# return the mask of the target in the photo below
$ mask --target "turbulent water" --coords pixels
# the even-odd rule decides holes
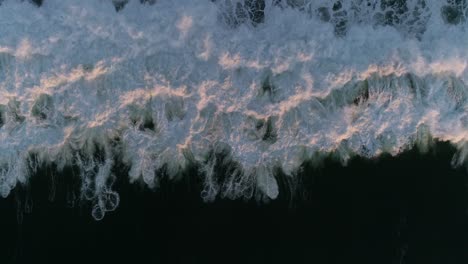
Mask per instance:
[[[330,154],[345,163],[353,156],[376,157],[384,153],[395,155],[416,145],[424,149],[435,139],[450,142],[460,150],[453,160],[455,166],[465,165],[468,154],[468,97],[467,82],[468,40],[466,16],[468,5],[465,1],[413,0],[286,0],[199,0],[113,1],[101,0],[46,0],[38,7],[26,1],[3,0],[0,7],[0,193],[5,198],[19,183],[26,186],[40,166],[54,166],[59,172],[68,167],[77,168],[80,173],[82,198],[94,203],[93,215],[97,220],[118,206],[119,196],[112,188],[116,163],[122,163],[129,168],[129,182],[144,182],[149,188],[156,188],[163,177],[175,180],[189,166],[195,164],[204,179],[203,199],[210,201],[217,197],[274,199],[280,194],[274,171],[279,168],[289,177],[294,177],[306,160],[317,164]],[[226,168],[222,175],[216,171],[220,165]]]

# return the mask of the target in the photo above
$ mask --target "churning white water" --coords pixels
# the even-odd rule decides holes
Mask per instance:
[[[141,181],[156,189],[161,176],[173,179],[191,163],[198,164],[205,179],[203,199],[212,200],[218,196],[232,198],[259,196],[275,199],[279,192],[273,168],[281,168],[288,177],[293,177],[304,161],[318,161],[331,152],[344,163],[355,155],[375,157],[383,153],[397,154],[418,144],[424,147],[434,138],[451,142],[460,149],[453,164],[463,165],[468,154],[468,120],[467,85],[468,37],[465,20],[467,9],[465,1],[413,0],[336,0],[264,0],[184,0],[130,1],[117,12],[111,0],[46,0],[40,8],[26,2],[3,0],[0,7],[0,193],[5,198],[17,184],[26,184],[40,165],[55,164],[59,171],[68,166],[77,166],[81,174],[83,197],[94,202],[93,216],[98,219],[118,205],[119,197],[109,184],[115,162],[123,162],[131,168],[128,177],[130,182]],[[234,166],[221,180],[214,171],[219,153],[226,157],[221,160]]]

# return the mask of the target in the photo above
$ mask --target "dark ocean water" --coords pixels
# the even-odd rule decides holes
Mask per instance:
[[[462,152],[458,164],[466,163],[468,133],[468,60],[466,30],[468,7],[466,0],[332,0],[223,0],[203,1],[139,0],[88,1],[32,0],[15,2],[0,0],[0,194],[8,198],[0,198],[0,263],[251,263],[468,264],[468,167],[451,167],[455,152]],[[277,166],[288,172],[296,171],[304,158],[335,151],[343,161],[350,155],[372,157],[351,159],[346,166],[330,157],[319,166],[304,163],[298,176],[270,175],[270,166]],[[433,137],[453,142],[436,142],[425,153],[416,148],[393,157],[388,154],[413,145],[425,146]],[[219,196],[249,196],[248,188],[257,188],[255,199],[227,200]],[[199,165],[185,171],[179,181],[169,179],[191,162]],[[46,167],[29,176],[41,164],[55,164],[58,168]],[[117,210],[101,201],[112,198]],[[219,166],[225,162],[233,165],[229,171]],[[34,2],[38,8],[32,8],[23,2]],[[258,202],[257,197],[277,198]],[[233,192],[218,189],[227,185]],[[103,214],[92,214],[95,207]],[[148,188],[160,183],[156,191]]]
[[[28,190],[18,190],[6,199],[0,199],[0,227],[1,232],[0,263],[380,263],[436,263],[451,264],[468,263],[468,206],[467,175],[465,167],[454,169],[449,165],[455,149],[446,143],[438,143],[425,154],[416,149],[404,153],[397,157],[382,157],[376,160],[352,159],[346,168],[331,160],[327,160],[320,169],[313,169],[306,164],[300,178],[300,188],[292,192],[284,189],[285,178],[278,175],[281,190],[279,198],[266,204],[253,201],[233,201],[219,199],[212,203],[204,203],[200,197],[201,185],[194,170],[178,183],[162,184],[161,188],[154,192],[142,186],[128,184],[125,176],[116,186],[122,200],[116,211],[107,214],[101,222],[91,218],[89,205],[83,203],[70,208],[67,203],[65,190],[74,184],[71,175],[47,176],[45,171],[35,176]],[[24,210],[27,199],[32,207],[31,213],[17,214],[17,204]],[[51,195],[51,179],[55,179],[55,195]]]

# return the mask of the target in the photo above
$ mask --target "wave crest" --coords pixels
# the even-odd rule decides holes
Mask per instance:
[[[104,1],[85,0],[77,4],[48,0],[38,9],[24,8],[25,4],[5,0],[0,8],[1,33],[0,47],[0,191],[5,198],[18,183],[26,185],[40,167],[53,165],[58,172],[76,167],[80,175],[82,199],[93,202],[92,214],[98,220],[118,205],[120,197],[113,189],[117,164],[122,163],[129,168],[129,182],[142,182],[150,188],[157,188],[162,180],[176,180],[192,165],[198,167],[204,181],[203,198],[208,202],[218,197],[234,199],[240,198],[265,200],[278,198],[277,169],[293,180],[305,161],[312,160],[317,164],[330,154],[345,163],[355,155],[374,158],[384,153],[395,155],[416,145],[425,150],[434,139],[451,142],[460,149],[452,164],[466,164],[468,135],[466,52],[468,41],[461,25],[455,27],[429,16],[417,39],[394,29],[411,22],[411,17],[401,14],[395,27],[366,25],[366,19],[375,17],[374,10],[402,8],[411,13],[420,5],[432,11],[438,4],[427,1],[405,1],[406,9],[400,6],[401,1],[303,1],[264,2],[265,7],[246,1],[242,5],[263,9],[264,18],[253,27],[241,21],[233,28],[219,22],[221,9],[237,1],[197,2],[182,0],[177,5],[172,1],[161,0],[152,5],[143,5],[131,0],[118,14]],[[358,18],[363,21],[346,28],[346,34],[337,34],[335,25],[325,24],[323,5],[337,13],[346,10],[347,21]],[[312,18],[308,10],[318,10],[321,20]],[[260,14],[249,11],[248,20]],[[357,3],[365,8],[355,9]]]

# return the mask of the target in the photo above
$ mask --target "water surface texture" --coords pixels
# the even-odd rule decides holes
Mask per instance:
[[[395,156],[416,146],[423,152],[436,140],[449,142],[456,150],[450,165],[461,167],[467,164],[468,144],[467,62],[468,58],[467,5],[466,1],[390,0],[286,0],[216,0],[101,1],[97,0],[66,1],[60,0],[32,1],[3,0],[0,7],[0,194],[5,198],[18,186],[26,187],[39,171],[48,168],[58,175],[67,170],[76,175],[79,187],[70,200],[90,200],[92,217],[99,220],[118,206],[121,197],[112,186],[118,177],[125,177],[126,182],[139,183],[157,190],[162,181],[177,181],[183,172],[195,167],[203,182],[200,195],[207,202],[218,198],[272,200],[280,195],[277,171],[286,177],[286,185],[293,189],[305,161],[319,167],[325,158],[332,157],[344,165],[353,157],[373,159],[384,154]],[[121,167],[128,168],[128,173],[115,173]]]

